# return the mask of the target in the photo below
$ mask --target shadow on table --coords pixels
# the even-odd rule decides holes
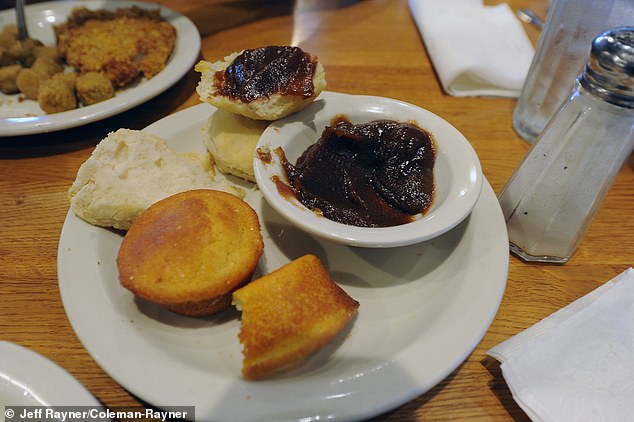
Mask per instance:
[[[461,370],[465,363],[463,363],[437,385],[424,394],[399,408],[372,419],[370,421],[375,422],[414,420],[424,420],[424,415],[418,415],[416,411],[431,401],[448,386]],[[493,380],[488,384],[491,389],[498,398],[501,404],[507,411],[509,416],[516,422],[530,422],[530,419],[513,399],[510,391],[502,376],[498,363],[494,358],[487,357],[480,362],[492,374]]]

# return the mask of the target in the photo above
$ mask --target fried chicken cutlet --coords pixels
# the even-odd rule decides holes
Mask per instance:
[[[55,27],[58,49],[61,56],[81,74],[92,71],[105,74],[117,88],[125,86],[141,74],[149,79],[161,71],[174,48],[176,39],[176,30],[170,23],[161,18],[159,9],[149,10],[134,6],[113,11],[103,9],[94,11],[83,7],[75,8],[66,23]]]

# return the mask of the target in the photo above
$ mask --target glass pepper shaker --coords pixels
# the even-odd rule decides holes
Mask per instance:
[[[511,251],[525,261],[564,263],[569,260],[620,169],[634,148],[634,27],[622,27],[610,30],[600,35],[592,42],[589,60],[577,81],[569,99],[552,119],[500,193],[499,199],[507,224]]]

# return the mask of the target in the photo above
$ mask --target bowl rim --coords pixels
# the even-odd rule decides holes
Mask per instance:
[[[299,228],[315,236],[351,246],[378,248],[404,246],[425,241],[443,234],[455,227],[468,216],[478,200],[482,186],[483,176],[480,162],[475,151],[469,142],[456,128],[440,117],[418,106],[390,98],[364,95],[355,95],[324,91],[317,100],[302,110],[285,118],[271,122],[261,135],[257,143],[253,163],[256,182],[267,203],[287,220]],[[294,198],[290,199],[282,196],[271,177],[275,175],[286,181],[277,154],[273,151],[280,146],[286,153],[288,145],[297,137],[288,136],[313,129],[317,135],[307,145],[316,142],[325,126],[335,115],[355,113],[369,116],[367,121],[388,118],[401,121],[414,121],[432,133],[436,147],[435,184],[439,182],[436,175],[440,161],[448,164],[452,177],[457,175],[461,180],[452,182],[447,193],[452,197],[442,200],[439,205],[436,198],[427,212],[412,222],[396,226],[382,227],[360,227],[340,223],[319,215],[306,207]],[[262,151],[270,152],[271,162],[264,162],[259,156]],[[416,117],[395,118],[395,114]],[[461,192],[456,191],[461,186]]]

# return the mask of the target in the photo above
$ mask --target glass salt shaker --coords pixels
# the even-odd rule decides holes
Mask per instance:
[[[511,251],[525,261],[564,263],[568,261],[584,234],[592,218],[612,184],[615,177],[634,147],[634,27],[623,27],[610,30],[600,35],[592,42],[589,60],[577,81],[569,99],[547,126],[498,196],[507,224]]]

